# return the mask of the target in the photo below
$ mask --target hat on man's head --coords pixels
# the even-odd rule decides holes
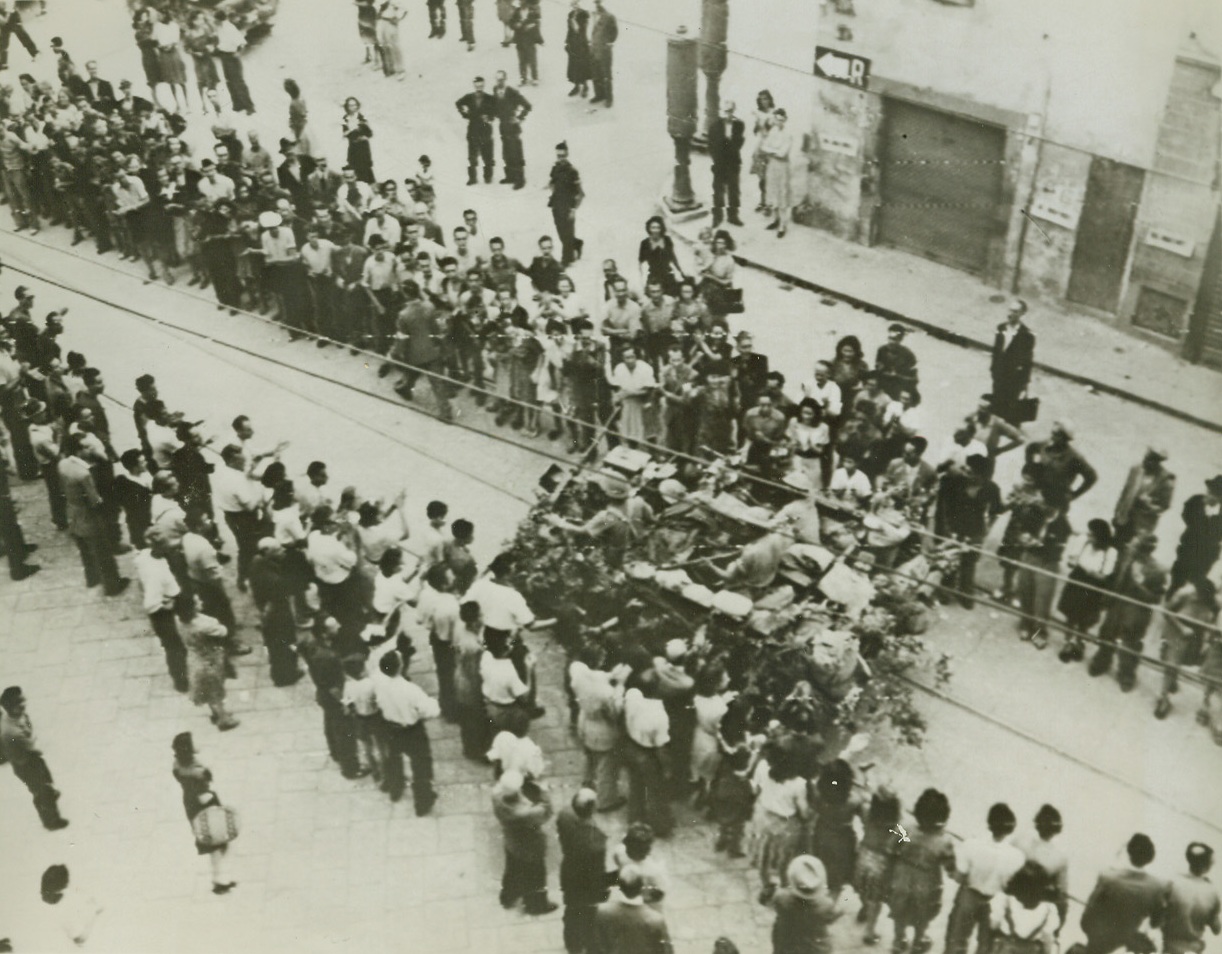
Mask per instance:
[[[787,876],[790,888],[794,893],[803,898],[810,899],[816,897],[825,889],[827,879],[823,862],[811,855],[799,855],[791,861],[787,870]]]
[[[1169,453],[1165,446],[1159,445],[1150,445],[1147,449],[1147,456],[1156,458],[1161,461],[1166,461],[1169,457]]]
[[[685,498],[687,491],[683,484],[679,481],[673,478],[668,478],[661,481],[658,486],[658,491],[663,500],[669,504],[673,504]]]
[[[1066,417],[1061,417],[1053,422],[1052,428],[1055,430],[1059,429],[1069,438],[1073,439],[1075,432],[1073,421]]]
[[[271,228],[278,227],[283,224],[283,219],[279,213],[272,211],[267,211],[260,214],[258,218],[258,222],[261,228]]]
[[[888,329],[889,334],[894,334],[905,335],[908,333],[908,329],[904,325],[897,323],[892,323]]]
[[[1204,481],[1206,489],[1211,495],[1217,497],[1222,497],[1222,473]]]

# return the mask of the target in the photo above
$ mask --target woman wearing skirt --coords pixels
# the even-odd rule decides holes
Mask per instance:
[[[374,176],[370,143],[372,132],[368,123],[362,114],[360,101],[353,97],[345,99],[342,123],[342,131],[347,143],[347,165],[353,169],[358,180],[371,184],[375,181]]]
[[[137,45],[140,51],[142,68],[145,75],[152,99],[156,103],[156,91],[159,84],[163,81],[157,44],[153,37],[154,24],[151,12],[146,8],[138,12],[133,19],[133,29]]]
[[[180,51],[181,37],[181,30],[168,8],[161,12],[159,22],[153,26],[152,37],[157,46],[161,80],[170,86],[175,105],[175,112],[185,112],[187,107],[186,79],[186,68]]]
[[[761,904],[769,904],[778,887],[785,884],[789,862],[800,853],[804,820],[810,811],[807,799],[807,782],[797,772],[794,760],[781,750],[758,762],[752,781],[757,796],[751,826],[751,862],[757,868],[762,884],[759,900]]]
[[[1069,557],[1070,574],[1056,606],[1071,631],[1059,658],[1064,662],[1082,661],[1085,654],[1085,645],[1078,633],[1087,634],[1100,620],[1107,595],[1104,591],[1110,588],[1117,561],[1117,552],[1112,545],[1112,530],[1106,520],[1094,519],[1088,523],[1086,538]]]
[[[786,234],[792,203],[790,156],[793,150],[793,136],[786,130],[787,114],[784,109],[777,109],[772,116],[772,124],[766,133],[760,145],[760,150],[767,163],[765,173],[765,190],[774,215],[774,220],[766,228],[777,231],[778,237],[782,237]]]
[[[202,113],[207,113],[209,100],[206,92],[216,89],[219,84],[219,74],[213,55],[216,45],[216,35],[211,25],[199,11],[193,11],[188,18],[183,40],[184,45],[191,56],[195,72],[197,88],[200,96]]]
[[[378,6],[377,35],[377,43],[381,54],[384,73],[388,76],[397,76],[401,81],[405,76],[399,33],[399,23],[407,14],[392,0],[385,0]]]

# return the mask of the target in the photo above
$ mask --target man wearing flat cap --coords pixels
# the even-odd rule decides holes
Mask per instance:
[[[1140,464],[1131,468],[1117,503],[1113,519],[1116,545],[1123,546],[1137,535],[1155,532],[1161,515],[1169,508],[1175,488],[1176,477],[1164,465],[1168,455],[1165,449],[1150,446]]]
[[[895,323],[889,327],[887,342],[880,346],[876,354],[875,371],[880,387],[893,399],[897,399],[900,392],[906,389],[916,389],[918,385],[917,359],[915,354],[902,342],[908,330],[901,324]]]
[[[1207,876],[1213,865],[1213,848],[1198,841],[1188,844],[1186,852],[1189,873],[1173,878],[1168,888],[1165,911],[1161,920],[1164,954],[1198,954],[1205,949],[1205,932],[1208,928],[1215,935],[1222,934],[1222,920],[1219,895]]]

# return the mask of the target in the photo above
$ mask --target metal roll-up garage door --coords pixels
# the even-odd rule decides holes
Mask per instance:
[[[981,274],[987,266],[990,246],[1007,217],[1002,207],[1005,139],[1004,128],[886,97],[880,158],[880,204],[877,223],[877,240],[968,271]]]

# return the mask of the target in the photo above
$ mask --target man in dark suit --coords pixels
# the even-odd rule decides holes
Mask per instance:
[[[1022,321],[1027,309],[1026,301],[1016,298],[1010,303],[1006,321],[998,327],[993,346],[991,365],[993,406],[997,414],[1011,424],[1024,423],[1018,419],[1018,402],[1029,386],[1034,356],[1035,336]]]
[[[668,929],[663,915],[645,903],[642,897],[643,879],[639,870],[633,865],[627,865],[620,870],[618,881],[618,894],[610,900],[598,905],[593,942],[589,950],[594,954],[669,954],[672,950]]]
[[[397,318],[395,341],[390,357],[405,364],[403,382],[394,389],[405,400],[413,400],[415,386],[422,375],[427,377],[437,404],[441,420],[451,422],[453,417],[449,396],[449,383],[435,375],[442,373],[444,368],[441,327],[437,308],[430,302],[423,299],[421,290],[415,282],[405,281],[400,290],[406,302]]]
[[[1087,938],[1084,954],[1109,954],[1123,947],[1135,949],[1132,944],[1141,926],[1148,919],[1157,922],[1167,888],[1167,883],[1143,869],[1155,858],[1155,848],[1150,838],[1138,832],[1130,838],[1126,849],[1130,864],[1129,868],[1113,868],[1101,873],[1082,913],[1081,927]]]
[[[723,220],[724,212],[727,208],[729,224],[740,226],[744,223],[739,219],[741,154],[745,138],[745,124],[735,116],[735,103],[727,101],[723,107],[722,117],[712,123],[708,131],[709,152],[712,162],[713,184],[713,226],[717,227]]]
[[[1168,593],[1174,592],[1186,581],[1199,579],[1208,575],[1222,550],[1222,474],[1205,481],[1205,494],[1194,495],[1185,502],[1182,512],[1185,527],[1178,546],[1176,558],[1171,571],[1171,578]]]
[[[510,184],[520,191],[525,185],[525,163],[522,139],[522,123],[533,107],[518,89],[508,86],[506,73],[498,70],[493,90],[494,108],[500,131],[505,177],[501,180],[501,184]]]
[[[549,200],[557,233],[562,245],[562,263],[566,266],[582,256],[583,241],[576,237],[575,217],[577,209],[585,197],[579,173],[568,159],[569,151],[566,141],[556,145],[556,161],[549,176],[549,186],[551,193]]]
[[[106,596],[117,596],[126,590],[131,580],[120,577],[113,550],[112,537],[108,523],[108,506],[99,493],[89,465],[82,457],[82,440],[80,434],[72,434],[66,439],[64,456],[58,465],[58,473],[67,508],[68,529],[77,544],[85,574],[87,588],[102,584]]]
[[[69,85],[70,92],[75,96],[83,96],[94,109],[104,113],[109,113],[114,107],[116,99],[112,83],[98,77],[98,65],[96,61],[90,60],[85,65],[87,76],[83,78],[75,76],[70,80]]]
[[[280,141],[280,153],[285,157],[277,169],[277,180],[281,188],[288,192],[292,203],[299,213],[305,213],[310,207],[310,195],[309,178],[314,171],[314,159],[300,155],[297,142],[283,137]]]
[[[484,182],[489,183],[493,180],[494,162],[492,122],[496,117],[496,106],[492,96],[485,91],[484,77],[476,77],[473,82],[473,91],[456,100],[456,108],[467,122],[468,172],[468,185],[476,185],[479,165],[483,164]]]
[[[902,342],[908,331],[903,325],[896,323],[889,326],[888,341],[879,347],[876,353],[875,373],[883,391],[893,399],[897,400],[901,391],[906,390],[916,392],[919,381],[916,355]]]
[[[590,49],[594,97],[590,100],[591,104],[605,103],[608,108],[613,105],[613,83],[612,79],[613,47],[618,38],[618,25],[616,17],[605,9],[603,0],[594,0],[594,9],[590,34]]]
[[[590,948],[597,908],[607,897],[606,852],[607,836],[598,826],[594,818],[598,795],[591,789],[583,788],[574,795],[570,805],[562,809],[556,820],[562,856],[560,867],[560,886],[564,903],[563,930],[565,949],[572,954],[580,954]]]

